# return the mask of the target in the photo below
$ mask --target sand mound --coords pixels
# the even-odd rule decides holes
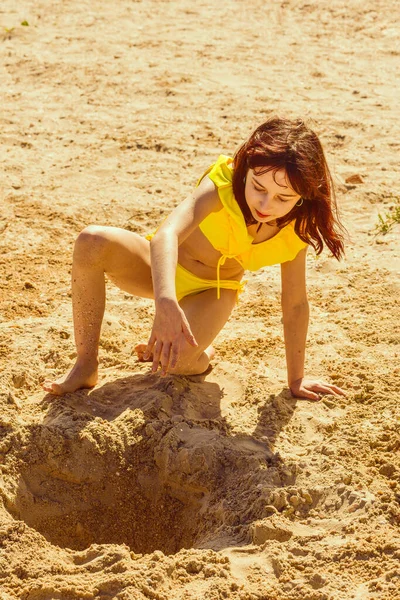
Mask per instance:
[[[159,549],[168,555],[183,547],[202,547],[214,538],[234,534],[239,539],[249,538],[249,523],[265,514],[264,504],[268,504],[273,489],[293,480],[292,471],[271,451],[267,438],[260,442],[256,437],[230,435],[229,427],[222,417],[218,418],[221,390],[215,383],[196,382],[192,379],[137,375],[122,382],[105,386],[87,396],[87,406],[61,398],[51,402],[42,422],[26,427],[23,442],[17,429],[12,428],[7,439],[9,444],[20,449],[12,455],[14,470],[13,485],[9,479],[5,505],[9,513],[38,531],[50,542],[58,546],[81,550],[93,544],[126,544],[135,552],[145,554]],[[259,494],[264,489],[264,502],[248,511],[247,523],[243,523],[243,502]],[[207,401],[203,407],[198,400],[205,395]],[[237,380],[237,391],[242,388]]]

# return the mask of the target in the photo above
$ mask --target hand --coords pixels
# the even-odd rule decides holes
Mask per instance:
[[[156,373],[161,362],[161,375],[165,376],[167,372],[175,367],[178,361],[181,344],[185,340],[191,345],[196,347],[198,345],[192,333],[185,314],[177,302],[172,299],[164,299],[156,303],[156,311],[152,331],[145,351],[143,357],[145,361],[153,354],[152,372]]]
[[[316,380],[301,378],[289,384],[290,390],[294,397],[303,398],[307,398],[313,400],[319,400],[322,394],[330,394],[335,396],[346,395],[342,389],[334,385]]]

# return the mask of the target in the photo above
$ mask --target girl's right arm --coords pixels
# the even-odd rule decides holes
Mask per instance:
[[[178,303],[175,288],[175,278],[178,255],[178,247],[196,228],[207,215],[221,209],[221,202],[214,184],[209,178],[205,177],[200,184],[188,198],[178,205],[157,231],[150,243],[151,263],[156,313],[150,338],[144,356],[145,360],[153,351],[153,372],[157,371],[160,361],[162,370],[161,374],[164,375],[177,364],[182,333],[191,346],[197,345],[185,315]]]

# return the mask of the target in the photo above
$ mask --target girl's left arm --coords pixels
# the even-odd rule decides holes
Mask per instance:
[[[321,394],[345,395],[345,392],[336,386],[317,380],[304,378],[305,351],[309,318],[309,307],[306,289],[306,257],[307,247],[299,252],[295,259],[281,264],[282,297],[281,298],[288,379],[289,387],[293,396],[318,400]]]

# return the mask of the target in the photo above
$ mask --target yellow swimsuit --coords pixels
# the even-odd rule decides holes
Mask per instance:
[[[244,284],[236,280],[220,280],[220,268],[228,258],[233,258],[246,270],[256,271],[263,267],[281,263],[292,260],[296,257],[299,251],[308,245],[297,236],[294,230],[294,221],[284,227],[273,237],[263,242],[254,244],[254,237],[249,234],[244,217],[233,193],[232,186],[232,165],[233,159],[222,154],[216,162],[203,174],[198,183],[207,175],[212,180],[216,187],[223,207],[220,211],[209,214],[198,226],[216,250],[220,251],[221,255],[218,261],[215,280],[207,280],[200,278],[188,271],[178,264],[176,275],[176,289],[178,301],[187,295],[213,288],[217,288],[217,297],[220,298],[220,289],[234,289],[241,293]],[[152,234],[146,237],[151,240]]]

